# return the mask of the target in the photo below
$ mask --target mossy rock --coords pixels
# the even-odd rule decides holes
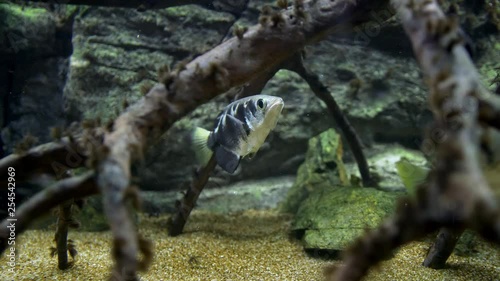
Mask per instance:
[[[296,181],[289,191],[286,199],[281,207],[282,211],[291,213],[295,213],[303,200],[308,197],[309,193],[316,189],[323,187],[329,187],[335,185],[340,185],[340,179],[336,170],[339,164],[337,157],[336,152],[339,147],[341,138],[333,129],[330,129],[310,139],[308,143],[308,149],[306,155],[305,161],[298,169]]]
[[[383,219],[393,212],[398,195],[395,193],[380,191],[372,188],[352,187],[323,187],[315,189],[305,201],[300,205],[293,223],[292,229],[300,232],[304,231],[303,241],[305,249],[342,250],[356,238],[362,234],[366,228],[373,228],[379,225]]]

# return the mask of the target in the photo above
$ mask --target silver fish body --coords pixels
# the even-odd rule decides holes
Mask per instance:
[[[204,156],[202,162],[206,162],[207,156],[207,148],[214,153],[218,165],[228,172],[233,174],[237,167],[242,157],[255,154],[262,145],[270,132],[276,125],[284,105],[283,101],[280,97],[265,95],[255,95],[238,100],[231,103],[218,115],[214,125],[213,131],[209,132],[199,128],[195,130],[194,137],[195,142],[201,150],[205,150]]]

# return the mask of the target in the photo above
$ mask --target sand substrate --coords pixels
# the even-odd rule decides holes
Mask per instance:
[[[163,280],[225,280],[323,280],[323,270],[325,266],[341,262],[333,260],[318,259],[306,254],[298,241],[290,237],[289,232],[291,217],[272,211],[250,211],[229,215],[216,215],[204,212],[195,211],[190,218],[183,235],[173,238],[168,236],[166,230],[167,216],[153,218],[141,217],[140,224],[140,232],[154,243],[155,251],[155,258],[148,272],[141,274],[142,280],[158,281]],[[75,241],[78,252],[77,260],[70,269],[63,271],[57,270],[57,257],[51,258],[49,248],[54,246],[53,231],[31,230],[17,236],[17,252],[15,272],[11,272],[4,253],[0,259],[1,280],[106,280],[112,264],[110,257],[111,245],[111,236],[109,232],[85,232],[71,231],[68,238]],[[481,241],[476,248],[478,252],[468,257],[452,255],[448,262],[448,268],[441,270],[433,270],[420,266],[429,244],[422,242],[413,242],[398,251],[393,259],[384,262],[372,270],[365,280],[444,280],[485,281],[500,280],[500,247]]]

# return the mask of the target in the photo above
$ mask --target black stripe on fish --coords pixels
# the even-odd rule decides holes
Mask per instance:
[[[221,146],[217,146],[215,149],[215,155],[217,163],[219,166],[229,173],[233,174],[234,172],[237,168],[239,164],[241,157],[233,152]]]
[[[236,105],[234,117],[243,123],[243,127],[247,136],[249,135],[251,130],[249,124],[248,126],[246,118],[246,113],[247,111],[244,103],[241,103]]]
[[[234,150],[234,149],[238,148],[241,140],[246,140],[247,136],[243,126],[243,123],[234,117],[230,115],[226,114],[221,119],[220,125],[217,129],[216,140],[217,138],[217,143],[221,145],[230,150]]]
[[[217,129],[217,128],[221,126],[221,120],[222,118],[225,114],[224,110],[223,112],[219,113],[219,114],[215,120],[214,125],[214,131],[213,129],[214,133]]]
[[[256,116],[257,108],[255,102],[254,102],[251,100],[250,100],[244,104],[246,104],[246,107],[251,114],[255,117]]]

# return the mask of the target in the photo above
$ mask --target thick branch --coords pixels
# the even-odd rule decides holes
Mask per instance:
[[[104,199],[104,209],[110,223],[114,238],[116,265],[114,273],[126,279],[136,279],[135,274],[137,267],[137,236],[124,204],[125,194],[130,182],[130,166],[132,161],[140,158],[146,146],[148,139],[158,137],[160,132],[164,132],[176,121],[203,103],[235,86],[239,86],[253,79],[266,70],[280,63],[303,47],[307,42],[317,39],[331,29],[347,23],[358,22],[365,18],[368,10],[357,11],[365,6],[373,7],[372,1],[364,0],[355,1],[351,0],[337,1],[317,0],[304,2],[272,15],[262,15],[259,25],[252,27],[242,36],[230,39],[205,54],[198,57],[177,72],[163,75],[161,81],[165,86],[157,85],[143,98],[115,121],[114,130],[105,136],[104,147],[109,153],[99,165],[98,184]]]
[[[48,212],[53,208],[66,201],[75,198],[87,197],[98,193],[98,189],[95,183],[95,178],[94,173],[90,172],[81,176],[64,179],[45,189],[31,198],[17,209],[16,208],[15,217],[10,217],[4,220],[0,225],[0,254],[6,249],[9,236],[10,228],[6,228],[12,223],[15,223],[15,231],[17,236],[24,231],[30,223]],[[15,221],[10,221],[10,219],[15,219]]]
[[[486,92],[480,97],[479,102],[479,117],[481,121],[499,130],[500,130],[500,98],[497,96],[493,96]]]
[[[412,41],[414,51],[426,78],[430,91],[429,99],[435,120],[436,130],[441,137],[436,140],[437,151],[435,167],[430,174],[427,183],[418,188],[416,203],[404,202],[398,207],[395,219],[389,220],[377,229],[370,232],[355,242],[345,257],[345,266],[334,272],[329,280],[340,280],[344,281],[359,280],[367,273],[369,268],[379,262],[397,247],[415,239],[434,230],[438,227],[446,227],[454,231],[458,231],[468,227],[475,229],[485,238],[500,244],[500,211],[480,169],[478,158],[479,152],[479,99],[482,93],[480,79],[469,57],[456,21],[447,19],[435,0],[393,0],[400,15],[406,32]]]
[[[436,240],[429,250],[426,258],[423,263],[424,266],[436,269],[440,269],[444,267],[448,258],[451,254],[462,233],[463,233],[463,229],[458,229],[442,228],[439,232],[437,236]]]
[[[67,170],[83,166],[87,157],[81,152],[82,150],[78,145],[72,142],[68,138],[64,138],[59,142],[48,143],[33,148],[24,154],[12,154],[0,159],[0,183],[2,187],[7,187],[6,181],[8,177],[7,168],[12,167],[15,169],[17,181],[26,180],[37,174],[49,174],[59,178],[64,175]]]

